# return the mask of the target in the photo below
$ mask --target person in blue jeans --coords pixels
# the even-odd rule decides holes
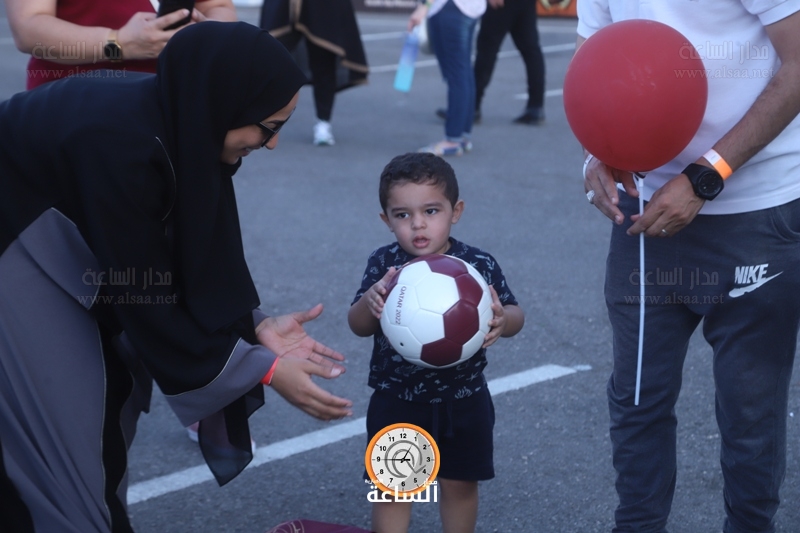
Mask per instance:
[[[413,11],[408,26],[409,31],[427,19],[430,43],[439,64],[442,75],[447,84],[448,113],[445,122],[445,139],[422,148],[419,152],[428,152],[441,156],[459,156],[472,149],[471,134],[474,119],[475,101],[475,81],[471,58],[473,38],[477,22],[486,10],[486,0],[426,0]]]
[[[544,123],[545,62],[539,41],[539,35],[537,25],[537,3],[531,0],[488,0],[488,7],[482,18],[476,41],[476,53],[474,67],[476,90],[474,123],[479,124],[481,120],[481,104],[486,90],[491,80],[500,49],[505,38],[509,33],[522,58],[526,71],[528,100],[524,111],[512,121],[517,124],[539,125]],[[446,119],[448,109],[440,108],[435,111],[437,116]]]

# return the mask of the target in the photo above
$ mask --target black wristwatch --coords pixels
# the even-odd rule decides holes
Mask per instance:
[[[117,40],[117,30],[112,30],[109,34],[106,43],[103,48],[103,52],[104,58],[113,62],[120,62],[123,60],[122,55],[122,49]]]
[[[720,174],[714,169],[702,165],[691,163],[681,172],[686,175],[692,184],[696,196],[705,200],[713,200],[724,189],[724,181]]]

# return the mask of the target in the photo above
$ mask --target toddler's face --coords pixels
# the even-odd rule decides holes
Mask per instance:
[[[408,253],[415,256],[447,252],[451,226],[458,222],[465,205],[461,199],[453,207],[443,192],[442,187],[429,184],[403,183],[395,185],[390,189],[386,209],[380,216],[394,234],[402,248]]]

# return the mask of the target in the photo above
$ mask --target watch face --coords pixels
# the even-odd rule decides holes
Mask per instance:
[[[723,181],[720,176],[713,172],[709,172],[700,176],[697,181],[697,187],[698,191],[701,195],[714,198],[721,190]]]
[[[116,60],[121,60],[121,49],[119,45],[115,43],[107,43],[103,49],[105,59]]]
[[[423,491],[435,478],[439,469],[440,459],[438,447],[430,434],[416,425],[401,423],[385,427],[372,438],[367,448],[365,459],[366,468],[371,480],[377,487],[386,492],[395,492],[405,495],[411,495]]]
[[[724,189],[724,181],[718,172],[705,166],[692,163],[687,166],[683,172],[689,179],[696,195],[701,198],[707,200],[712,200]]]

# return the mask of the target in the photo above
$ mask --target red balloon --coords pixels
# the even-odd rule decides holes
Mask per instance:
[[[633,172],[645,172],[660,167],[676,157],[688,144],[697,132],[705,112],[708,90],[703,63],[693,45],[678,31],[662,23],[648,20],[625,20],[606,26],[586,40],[573,57],[566,74],[563,93],[566,116],[574,135],[585,148],[598,159],[612,167]]]

